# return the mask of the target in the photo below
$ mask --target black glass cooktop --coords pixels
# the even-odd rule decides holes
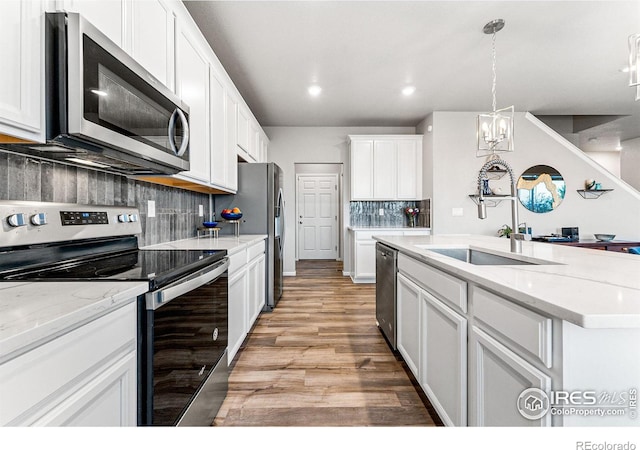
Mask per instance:
[[[199,250],[140,250],[136,248],[115,248],[110,244],[102,249],[112,250],[99,253],[87,251],[74,244],[66,248],[43,248],[21,249],[16,252],[0,252],[0,269],[5,263],[4,272],[0,270],[0,280],[11,281],[25,280],[68,281],[101,280],[108,281],[149,281],[151,290],[162,287],[189,274],[194,273],[224,258],[226,250],[203,251]],[[21,265],[16,262],[17,258],[22,258]],[[15,261],[7,266],[8,260]]]

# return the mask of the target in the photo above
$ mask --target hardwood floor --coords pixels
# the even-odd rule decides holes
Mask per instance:
[[[436,415],[429,413],[430,405],[413,380],[400,357],[394,355],[375,324],[375,285],[352,284],[350,278],[342,276],[342,263],[334,261],[298,261],[297,277],[285,277],[283,296],[273,312],[262,314],[232,363],[228,394],[213,424],[219,426],[432,426],[440,423]]]

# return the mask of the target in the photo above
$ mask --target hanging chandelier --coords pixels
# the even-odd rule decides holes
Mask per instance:
[[[636,101],[640,100],[640,33],[629,36],[629,48],[630,52],[629,57],[629,74],[630,76],[629,87],[636,87]]]
[[[498,153],[513,151],[513,126],[514,106],[501,109],[497,109],[496,94],[496,49],[495,45],[496,33],[504,27],[505,23],[504,19],[496,19],[486,24],[483,29],[484,34],[492,34],[492,112],[479,114],[477,118],[477,146],[476,157],[482,157]]]

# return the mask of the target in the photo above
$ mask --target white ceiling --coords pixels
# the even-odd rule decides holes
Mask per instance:
[[[628,74],[620,71],[628,62],[628,35],[640,32],[640,1],[319,1],[203,1],[187,0],[185,4],[262,126],[414,126],[432,111],[483,111],[491,109],[491,36],[481,32],[485,23],[497,18],[505,19],[505,28],[497,34],[497,102],[499,108],[514,104],[516,111],[529,111],[538,115],[635,115],[605,129],[626,139],[640,136],[640,101],[634,101],[636,91],[628,86]],[[316,82],[324,89],[319,97],[313,99],[307,92],[308,85]],[[400,90],[409,83],[417,88],[414,96],[404,97]]]

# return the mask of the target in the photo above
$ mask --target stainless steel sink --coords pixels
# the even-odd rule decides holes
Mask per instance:
[[[468,263],[476,265],[546,265],[544,264],[552,265],[557,263],[547,261],[537,260],[528,260],[508,257],[470,248],[434,248],[427,246],[419,245],[420,248],[427,250]]]

